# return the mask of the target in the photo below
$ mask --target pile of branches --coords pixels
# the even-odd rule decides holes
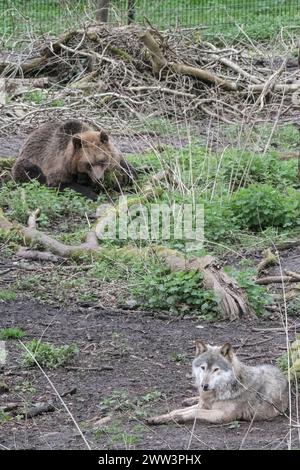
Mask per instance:
[[[158,118],[162,116],[184,121],[187,117],[199,122],[205,114],[228,123],[258,119],[273,119],[282,115],[287,120],[295,121],[295,109],[299,109],[296,96],[300,88],[300,76],[297,60],[283,57],[272,63],[255,47],[252,51],[230,47],[218,48],[211,43],[202,41],[197,33],[188,34],[177,32],[162,33],[151,26],[147,29],[136,26],[124,27],[109,27],[105,25],[91,25],[83,29],[65,32],[58,40],[49,38],[35,40],[20,54],[13,53],[0,56],[0,73],[2,77],[2,95],[9,88],[10,80],[19,78],[44,79],[48,86],[55,85],[52,99],[63,98],[65,105],[52,110],[51,103],[42,104],[38,110],[24,110],[11,106],[3,106],[2,119],[9,126],[27,123],[27,115],[33,121],[43,110],[60,117],[79,111],[79,116],[93,120],[110,116],[118,121],[130,117],[140,120],[151,117]]]

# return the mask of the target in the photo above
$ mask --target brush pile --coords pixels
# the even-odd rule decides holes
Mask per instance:
[[[219,48],[208,42],[202,41],[198,32],[174,32],[162,33],[153,28],[143,29],[137,26],[125,27],[109,27],[105,25],[90,25],[84,29],[65,32],[59,39],[47,38],[33,40],[22,53],[0,54],[0,98],[2,128],[3,136],[8,128],[34,127],[41,112],[60,117],[68,117],[76,112],[77,116],[91,121],[110,117],[115,123],[132,118],[138,120],[163,117],[173,118],[182,123],[188,118],[198,122],[206,115],[228,123],[261,119],[272,120],[282,116],[286,121],[298,120],[299,110],[300,73],[297,60],[292,58],[289,50],[282,57],[270,58],[267,52],[253,45],[253,49],[227,47]],[[28,81],[42,77],[50,90],[46,100],[40,103],[37,110],[20,103],[11,105],[11,99],[17,99],[25,91],[9,92],[10,81],[25,77]]]

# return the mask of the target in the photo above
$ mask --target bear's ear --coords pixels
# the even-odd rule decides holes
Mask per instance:
[[[207,348],[206,344],[202,341],[200,340],[196,340],[195,345],[196,343],[196,357],[200,355],[206,351],[207,349]]]
[[[80,134],[75,134],[72,139],[73,143],[75,149],[80,149],[82,146],[82,139]]]
[[[107,144],[109,140],[109,137],[107,133],[103,130],[101,130],[99,134],[100,138],[100,142],[104,144]]]

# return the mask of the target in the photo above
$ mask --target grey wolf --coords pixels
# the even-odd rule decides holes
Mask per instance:
[[[71,120],[63,123],[58,121],[44,124],[28,136],[12,169],[12,175],[16,182],[23,182],[35,178],[51,187],[58,187],[62,189],[69,187],[94,199],[92,191],[88,192],[85,187],[99,182],[103,177],[105,172],[119,167],[125,171],[129,170],[129,166],[104,130],[96,131],[82,121]]]
[[[192,369],[199,395],[185,401],[185,404],[193,406],[172,411],[166,414],[153,417],[148,420],[148,424],[161,424],[174,421],[182,423],[197,420],[212,423],[226,423],[237,420],[263,420],[272,418],[286,411],[288,404],[288,382],[279,369],[271,365],[248,366],[239,360],[230,343],[226,343],[222,346],[211,346],[198,339],[196,343],[196,356],[192,364]]]

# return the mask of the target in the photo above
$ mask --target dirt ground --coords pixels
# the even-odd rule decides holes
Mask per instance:
[[[285,335],[279,322],[261,321],[254,324],[239,323],[205,323],[193,318],[179,319],[137,311],[109,311],[92,308],[56,308],[20,298],[17,300],[0,304],[1,327],[18,326],[26,331],[24,342],[36,337],[57,344],[77,344],[80,353],[70,365],[45,371],[49,379],[60,393],[91,447],[95,449],[249,449],[287,449],[291,429],[292,446],[299,444],[297,428],[290,428],[288,417],[279,417],[274,420],[252,424],[239,422],[228,425],[212,425],[196,424],[195,428],[174,424],[166,426],[150,427],[145,424],[145,417],[180,406],[182,399],[194,395],[190,374],[190,367],[194,349],[193,341],[199,337],[211,343],[232,342],[242,359],[248,363],[274,362],[285,350]],[[22,363],[22,346],[14,340],[6,341],[8,356],[7,364],[1,368],[0,381],[5,383],[9,390],[1,394],[1,404],[14,403],[19,406],[14,412],[17,416],[0,426],[0,446],[11,449],[79,449],[87,447],[70,417],[59,401],[43,373],[35,368],[25,369]],[[53,403],[55,410],[27,419],[21,417],[22,410],[40,402]],[[107,423],[102,426],[96,421],[108,416]],[[290,334],[295,333],[292,320]],[[296,409],[293,397],[292,414]]]
[[[180,148],[187,145],[188,141],[186,138],[172,137],[160,137],[154,134],[150,135],[148,134],[144,136],[141,134],[133,137],[115,136],[113,138],[118,147],[123,153],[128,154],[142,153],[151,150],[156,147],[162,145],[171,145],[176,148]],[[0,158],[14,157],[17,156],[20,149],[27,136],[18,134],[6,137],[0,137]]]

